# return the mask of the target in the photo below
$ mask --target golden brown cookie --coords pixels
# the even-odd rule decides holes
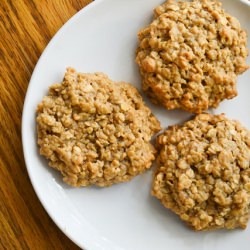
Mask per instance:
[[[180,108],[193,113],[200,113],[210,107],[216,108],[223,99],[231,99],[237,95],[236,83],[238,75],[249,69],[245,62],[248,54],[247,45],[247,33],[242,29],[238,20],[224,11],[219,1],[195,0],[190,2],[170,0],[155,9],[155,18],[149,26],[141,30],[138,34],[139,46],[136,53],[136,61],[139,66],[142,79],[142,83],[143,89],[148,95],[154,103],[160,103],[168,109],[175,109]]]
[[[38,106],[37,111],[37,121],[38,143],[40,147],[40,153],[49,159],[49,165],[62,173],[64,181],[68,184],[74,186],[86,186],[91,185],[104,186],[108,186],[116,183],[128,181],[137,175],[150,168],[152,162],[155,158],[155,150],[150,141],[152,136],[161,129],[159,122],[144,103],[136,88],[129,84],[122,82],[116,83],[110,80],[106,75],[101,73],[89,74],[77,73],[74,69],[68,68],[62,83],[51,86],[48,94]]]
[[[152,194],[160,200],[165,207],[170,209],[196,230],[204,230],[224,228],[231,229],[239,227],[246,228],[249,216],[250,208],[250,132],[242,126],[239,122],[227,119],[224,115],[199,114],[194,119],[187,122],[182,126],[172,126],[157,138],[157,148],[159,152],[157,160],[158,167],[155,172],[152,190]]]

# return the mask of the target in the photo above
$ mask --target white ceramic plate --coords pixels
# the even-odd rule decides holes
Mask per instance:
[[[166,209],[154,198],[150,196],[151,176],[151,170],[128,183],[116,185],[109,188],[70,188],[61,181],[61,176],[55,171],[48,167],[46,160],[39,156],[36,141],[36,133],[35,114],[36,106],[47,92],[49,85],[61,81],[66,67],[71,66],[82,72],[104,71],[114,80],[131,82],[140,89],[140,79],[137,66],[134,61],[137,44],[137,31],[148,24],[152,18],[152,9],[164,0],[101,0],[94,2],[85,8],[67,22],[51,41],[41,57],[32,76],[27,93],[23,113],[22,134],[25,159],[30,178],[38,197],[50,216],[65,234],[81,247],[90,250],[137,250],[190,249],[194,250],[211,249],[249,249],[250,224],[247,230],[203,232],[194,232],[187,227],[171,212]],[[223,102],[218,109],[212,112],[218,113],[225,112],[228,117],[239,119],[246,126],[250,129],[250,117],[249,113],[250,103],[249,95],[250,91],[250,70],[238,78],[238,85],[239,95],[235,99]],[[242,26],[250,32],[250,9],[248,1],[232,0],[223,0],[226,10],[240,19]],[[153,107],[145,96],[146,101],[160,120],[163,127],[180,122],[191,116],[185,112],[167,111],[162,108]]]

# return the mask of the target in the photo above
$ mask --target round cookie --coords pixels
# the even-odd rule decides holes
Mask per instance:
[[[136,61],[139,66],[142,79],[142,86],[144,90],[154,103],[160,103],[168,109],[175,109],[180,108],[193,113],[200,113],[210,107],[216,108],[223,99],[231,99],[237,95],[236,83],[238,75],[249,69],[245,62],[248,54],[247,45],[247,33],[242,29],[238,20],[225,12],[222,8],[219,1],[194,0],[190,2],[176,1],[170,0],[155,9],[155,18],[150,25],[138,33],[139,45],[136,54]]]
[[[38,105],[37,112],[37,121],[38,143],[40,147],[40,154],[45,156],[49,161],[49,165],[62,173],[64,181],[68,184],[74,186],[86,186],[90,185],[105,186],[109,186],[115,183],[128,181],[137,175],[149,168],[155,158],[155,150],[150,141],[152,136],[161,129],[159,122],[153,115],[148,107],[146,107],[139,93],[132,85],[122,82],[116,83],[112,81],[105,75],[101,73],[89,74],[77,73],[74,69],[68,68],[62,83],[51,86],[49,90],[49,95],[44,97],[43,101]]]
[[[160,200],[165,207],[170,209],[196,230],[204,230],[224,228],[231,229],[239,227],[246,228],[249,216],[250,208],[250,132],[242,126],[239,122],[227,119],[224,115],[199,114],[192,120],[187,122],[182,126],[172,126],[157,138],[157,148],[159,152],[157,160],[158,167],[154,175],[152,190],[152,194]]]

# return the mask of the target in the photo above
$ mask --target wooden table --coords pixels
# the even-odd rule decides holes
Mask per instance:
[[[23,104],[30,77],[37,61],[39,57],[50,40],[57,31],[69,18],[86,5],[92,0],[0,0],[0,249],[71,249],[78,249],[57,227],[49,217],[38,200],[30,182],[26,169],[23,156],[21,140],[21,120]]]

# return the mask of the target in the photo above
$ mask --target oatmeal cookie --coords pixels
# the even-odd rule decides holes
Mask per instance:
[[[250,208],[250,132],[242,126],[239,122],[227,119],[224,115],[199,114],[192,120],[187,122],[182,126],[172,126],[157,138],[157,148],[159,152],[157,160],[158,167],[155,172],[152,190],[152,194],[160,200],[166,208],[169,208],[196,230],[203,230],[224,228],[231,229],[239,227],[246,228],[249,216]]]
[[[142,87],[154,103],[160,103],[168,109],[175,109],[180,108],[193,113],[200,113],[210,107],[216,108],[222,100],[234,98],[237,94],[236,84],[237,76],[247,70],[246,59],[248,54],[247,43],[247,33],[242,29],[238,20],[224,11],[221,6],[221,2],[214,0],[195,0],[190,2],[170,0],[155,9],[155,18],[149,26],[138,32],[139,46],[136,53],[136,61],[139,66],[142,79]]]
[[[40,147],[40,154],[45,156],[49,161],[49,165],[62,173],[64,181],[68,184],[74,186],[86,186],[91,185],[104,186],[108,186],[116,183],[128,181],[132,178],[150,167],[152,162],[155,158],[155,150],[150,142],[152,135],[160,130],[160,126],[159,122],[145,105],[139,93],[132,85],[122,82],[116,83],[110,80],[106,75],[101,73],[89,74],[77,73],[74,69],[68,68],[62,83],[51,86],[49,90],[49,95],[44,97],[43,101],[38,105],[37,112],[37,121],[38,143]]]

